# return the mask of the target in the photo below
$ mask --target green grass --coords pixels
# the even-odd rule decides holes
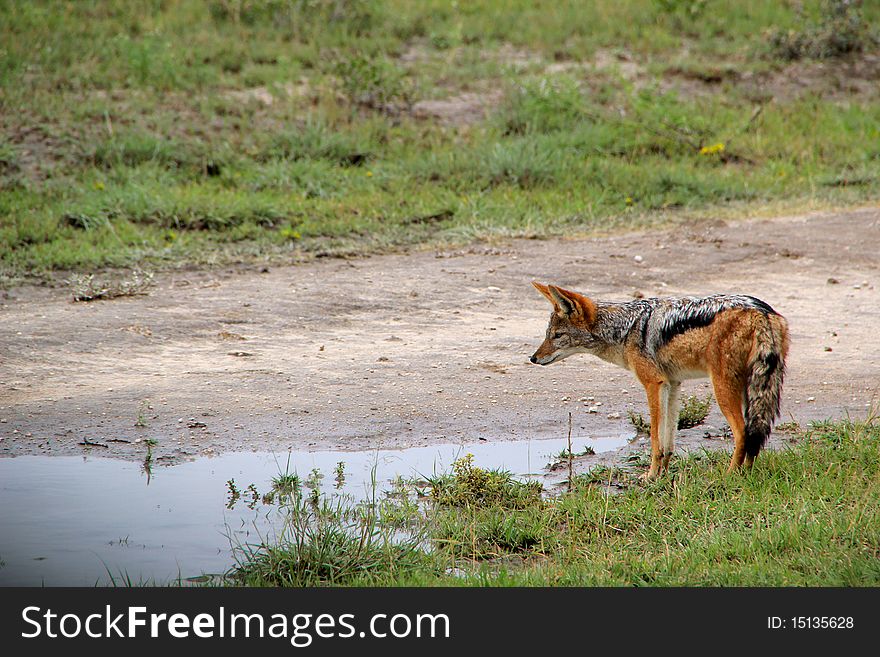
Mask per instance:
[[[315,2],[194,0],[82,3],[0,1],[0,122],[0,275],[47,276],[52,271],[127,266],[157,268],[249,260],[297,260],[315,253],[369,253],[428,243],[439,244],[512,236],[542,237],[624,230],[726,211],[745,214],[767,205],[798,208],[865,203],[880,192],[880,106],[877,95],[830,93],[826,84],[769,100],[773,90],[745,83],[747,75],[786,72],[787,59],[769,45],[768,34],[811,34],[831,19],[835,3],[806,1],[801,12],[782,2],[552,2],[486,2],[453,7],[447,2],[320,0]],[[454,98],[463,94],[484,98],[486,119],[462,124],[420,118],[410,110],[418,100]],[[867,2],[845,18],[856,26],[847,38],[859,47],[823,55],[858,58],[876,51],[873,27],[880,19],[880,5]],[[687,90],[694,80],[709,80],[698,94]]]
[[[550,496],[523,493],[523,484],[465,462],[458,464],[421,506],[406,502],[405,524],[386,508],[373,504],[349,506],[300,501],[290,513],[290,521],[280,540],[249,548],[231,574],[232,581],[256,585],[429,585],[746,586],[878,586],[880,577],[880,427],[876,419],[862,422],[819,423],[783,450],[762,452],[752,472],[726,475],[727,453],[708,452],[674,460],[669,474],[650,484],[642,484],[633,473],[606,470],[577,477],[572,491]],[[602,484],[612,478],[625,488],[613,495]]]
[[[297,493],[285,499],[283,506],[287,518],[282,532],[273,543],[237,546],[236,555],[239,564],[228,576],[232,584],[250,586],[293,586],[342,585],[356,581],[364,585],[376,584],[389,575],[432,572],[436,564],[428,555],[418,548],[418,538],[396,538],[394,528],[380,524],[369,508],[355,506],[343,501],[305,500]]]

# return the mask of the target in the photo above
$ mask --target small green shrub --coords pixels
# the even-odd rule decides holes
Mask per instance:
[[[689,395],[683,402],[679,412],[677,427],[679,429],[686,429],[702,424],[709,412],[712,396],[708,395],[702,399],[694,395]],[[645,420],[642,414],[628,411],[628,415],[631,422],[638,433],[650,434],[650,422]]]
[[[708,394],[705,398],[701,399],[695,395],[690,395],[685,399],[679,412],[678,425],[678,429],[686,429],[702,424],[709,412],[712,396]]]
[[[336,61],[332,71],[340,80],[341,91],[352,105],[365,107],[392,114],[411,109],[414,99],[414,84],[407,76],[404,69],[388,58],[357,54]]]
[[[542,503],[541,484],[535,481],[521,482],[514,479],[511,473],[504,471],[488,470],[473,466],[473,454],[468,454],[452,463],[452,474],[446,474],[428,480],[431,487],[431,499],[440,506],[471,506],[482,507],[496,505],[506,508],[523,508]]]
[[[499,111],[497,117],[503,133],[510,135],[520,135],[532,133],[545,133],[570,129],[587,118],[584,99],[575,81],[569,78],[546,78],[515,85],[508,92],[504,104]]]
[[[851,53],[864,51],[878,42],[876,32],[863,16],[861,0],[824,0],[821,9],[821,18],[819,22],[809,22],[802,18],[802,29],[785,31],[777,29],[769,32],[769,41],[771,52],[777,57],[787,60],[796,60],[805,58],[822,59],[829,59],[843,56]]]

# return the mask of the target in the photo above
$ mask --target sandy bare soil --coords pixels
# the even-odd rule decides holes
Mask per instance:
[[[644,394],[630,373],[585,355],[548,367],[531,366],[527,359],[542,340],[550,308],[529,281],[553,282],[609,301],[644,296],[737,292],[760,296],[790,320],[793,342],[784,397],[783,422],[862,416],[880,386],[880,209],[737,223],[694,224],[669,230],[581,240],[516,241],[449,252],[425,252],[350,260],[325,260],[267,271],[234,269],[160,275],[148,296],[72,304],[69,290],[24,287],[7,291],[0,307],[0,455],[84,453],[142,460],[147,438],[157,441],[153,456],[159,464],[232,450],[363,449],[565,436],[572,411],[575,437],[633,434],[626,411],[647,412]],[[720,434],[724,420],[714,404],[706,426],[685,432],[679,446],[732,447]],[[707,394],[709,381],[686,382],[683,394]]]

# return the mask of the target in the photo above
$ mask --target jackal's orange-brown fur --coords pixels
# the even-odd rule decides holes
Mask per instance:
[[[549,364],[578,352],[590,353],[632,371],[646,390],[651,420],[651,465],[645,476],[652,478],[667,469],[673,451],[678,412],[678,395],[681,380],[709,376],[718,404],[730,425],[736,443],[728,471],[751,465],[768,434],[778,411],[785,360],[789,347],[787,321],[765,304],[751,297],[717,295],[703,298],[657,299],[621,304],[597,303],[583,295],[556,287],[533,283],[554,306],[546,338],[531,359],[534,363]]]

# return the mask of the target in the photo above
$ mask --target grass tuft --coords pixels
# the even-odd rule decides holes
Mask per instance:
[[[574,128],[589,117],[585,111],[585,101],[577,84],[572,78],[565,77],[543,78],[514,85],[508,90],[504,103],[498,111],[496,118],[504,135],[523,135],[537,133],[547,133]]]
[[[355,584],[370,585],[390,576],[404,576],[418,570],[431,572],[431,561],[415,537],[404,538],[379,522],[377,515],[371,505],[355,505],[343,498],[333,501],[322,498],[305,500],[296,487],[280,498],[284,522],[281,532],[272,542],[238,545],[234,552],[238,563],[227,575],[228,580],[238,585],[255,586],[292,586],[299,587],[329,585],[337,586]]]

